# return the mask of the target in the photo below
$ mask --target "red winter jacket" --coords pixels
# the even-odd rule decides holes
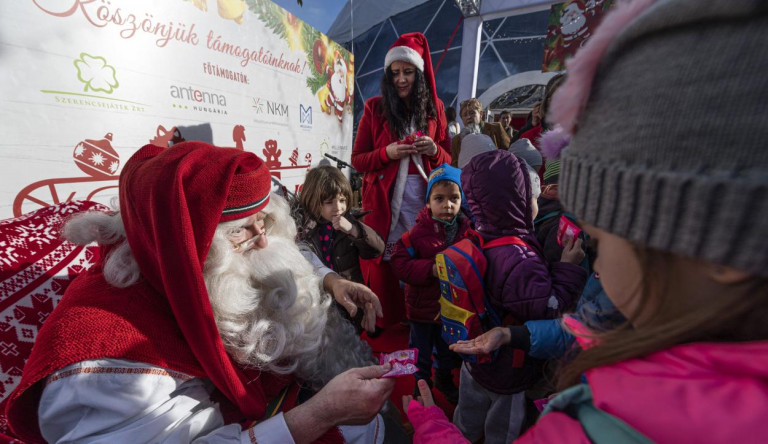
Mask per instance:
[[[406,311],[407,319],[414,321],[440,323],[439,317],[440,309],[439,301],[440,295],[439,279],[433,275],[432,270],[435,263],[435,256],[451,245],[466,237],[470,224],[469,218],[460,215],[456,223],[460,224],[455,238],[451,244],[447,244],[444,224],[431,218],[430,209],[426,206],[417,214],[416,225],[410,229],[410,239],[416,256],[412,258],[401,238],[397,243],[395,252],[390,261],[393,271],[397,277],[406,283],[405,291]]]
[[[397,176],[400,160],[389,160],[386,154],[386,147],[400,138],[392,134],[382,110],[381,97],[377,96],[367,100],[358,128],[351,159],[352,166],[359,172],[364,173],[362,191],[362,210],[371,212],[365,217],[364,223],[374,229],[387,243],[391,218],[390,198]],[[450,163],[450,137],[447,132],[447,125],[444,114],[444,105],[439,99],[436,105],[437,118],[429,118],[427,135],[433,139],[438,146],[438,150],[434,157],[421,156],[427,174],[443,163]]]

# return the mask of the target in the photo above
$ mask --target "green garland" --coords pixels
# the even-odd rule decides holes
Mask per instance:
[[[316,68],[314,62],[313,48],[316,41],[321,39],[321,33],[301,20],[300,30],[302,51],[305,53],[310,71],[306,83],[308,88],[315,94],[328,83],[328,77],[327,72],[319,72]],[[268,0],[246,0],[248,9],[276,35],[283,39],[287,39],[287,32],[283,21],[285,17],[285,11],[274,3]],[[332,52],[339,51],[349,67],[351,61],[351,53],[333,41],[328,40],[330,44],[326,50]]]

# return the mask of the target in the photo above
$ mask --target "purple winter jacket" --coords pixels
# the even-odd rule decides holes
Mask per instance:
[[[462,187],[475,222],[476,230],[486,241],[509,235],[519,236],[530,248],[513,245],[503,246],[487,250],[488,268],[485,281],[490,303],[502,318],[510,314],[517,322],[558,317],[576,301],[586,281],[587,272],[578,265],[562,262],[547,263],[534,233],[532,211],[532,190],[525,162],[506,150],[496,150],[475,156],[463,170],[461,176]],[[473,378],[485,388],[498,394],[512,394],[523,390],[533,383],[538,376],[534,368],[538,363],[526,356],[524,369],[514,364],[512,347],[503,346],[495,360],[488,364],[472,365],[471,372]]]

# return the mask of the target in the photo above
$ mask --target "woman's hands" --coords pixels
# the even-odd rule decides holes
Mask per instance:
[[[406,157],[412,154],[424,155],[431,157],[437,154],[438,147],[433,140],[428,136],[423,136],[416,139],[413,144],[399,144],[398,142],[394,142],[386,147],[386,152],[389,159],[396,160]]]
[[[394,160],[398,160],[409,156],[412,154],[417,154],[418,152],[413,145],[407,144],[399,144],[398,142],[394,142],[386,147],[386,152],[389,159]]]
[[[438,148],[434,141],[428,136],[423,136],[415,139],[414,146],[418,153],[430,157],[434,156],[437,152]]]

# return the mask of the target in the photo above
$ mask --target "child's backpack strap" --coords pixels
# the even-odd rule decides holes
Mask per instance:
[[[560,217],[562,215],[569,219],[569,220],[577,224],[577,217],[570,213],[560,210],[556,210],[543,215],[538,216],[534,221],[534,226],[538,226],[540,224],[545,221],[556,217]]]
[[[617,417],[597,408],[594,404],[591,390],[588,384],[580,384],[563,391],[548,403],[542,415],[546,414],[552,411],[560,411],[579,421],[585,433],[592,443],[599,444],[607,443],[628,444],[652,444],[653,441]]]
[[[541,215],[534,220],[534,226],[536,226],[545,221],[553,218],[558,217],[562,214],[562,210],[556,210],[543,215]]]
[[[411,232],[411,230],[408,230],[402,234],[401,239],[401,240],[406,248],[406,249],[411,257],[411,258],[415,258],[416,256],[415,250],[413,246],[410,238]]]
[[[483,250],[487,250],[493,248],[506,245],[517,245],[532,250],[530,246],[524,241],[520,238],[516,236],[506,236],[487,242],[480,240],[481,247]]]

